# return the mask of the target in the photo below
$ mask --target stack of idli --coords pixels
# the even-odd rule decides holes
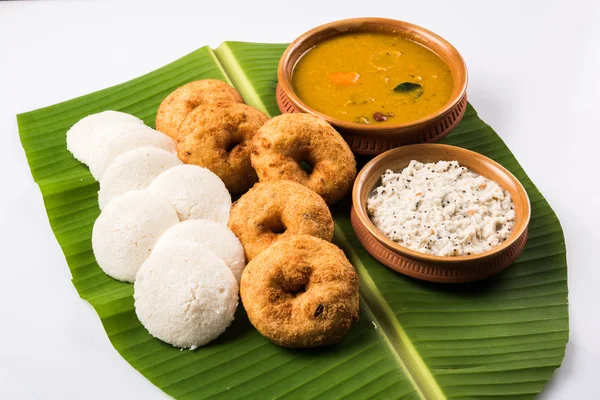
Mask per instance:
[[[206,168],[182,164],[175,154],[175,143],[170,137],[147,126],[138,118],[121,112],[107,111],[84,118],[67,132],[67,146],[75,158],[88,165],[93,176],[100,182],[99,201],[101,212],[93,227],[92,246],[98,265],[108,275],[120,281],[133,283],[136,314],[150,334],[177,347],[193,349],[208,343],[220,335],[232,323],[238,303],[239,282],[245,263],[243,248],[239,240],[227,226],[231,204],[231,196],[220,178]]]
[[[231,196],[220,178],[208,169],[194,165],[180,165],[165,171],[156,177],[148,187],[148,191],[167,200],[176,211],[181,221],[193,219],[207,219],[226,224],[228,223],[231,206]]]
[[[76,159],[85,164],[89,164],[91,149],[91,142],[94,137],[98,135],[103,135],[105,131],[115,124],[128,124],[132,126],[145,126],[142,120],[132,115],[126,113],[109,110],[102,112],[93,114],[83,118],[70,128],[66,136],[67,148],[73,155]]]
[[[233,275],[221,259],[202,245],[191,243],[179,243],[174,246],[152,254],[139,271],[134,286],[135,311],[141,323],[154,337],[178,347],[193,349],[205,345],[223,333],[233,320],[238,303],[238,285]]]
[[[141,266],[150,255],[157,240],[168,228],[179,222],[176,212],[166,201],[146,191],[140,190],[135,190],[118,197],[107,204],[95,222],[92,233],[92,246],[97,262],[105,273],[115,279],[126,282],[134,282],[137,273]]]
[[[145,125],[142,120],[129,114],[115,111],[106,111],[91,115],[82,119],[70,128],[66,135],[67,147],[76,159],[87,165],[94,178],[100,182],[104,172],[114,159],[122,154],[134,149],[147,146],[161,148],[171,153],[175,159],[176,142],[168,136]]]
[[[151,184],[154,179],[164,171],[168,169],[182,164],[180,160],[170,152],[158,147],[144,146],[126,152],[115,158],[107,168],[103,174],[100,182],[99,199],[100,210],[113,199],[132,190],[145,189]]]
[[[188,220],[174,225],[167,230],[159,239],[155,246],[155,252],[165,251],[177,244],[184,243],[191,243],[204,245],[223,260],[234,276],[239,284],[245,264],[245,257],[243,248],[240,241],[230,229],[225,224],[209,220]]]

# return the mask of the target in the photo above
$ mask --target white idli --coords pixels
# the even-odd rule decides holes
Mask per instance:
[[[176,144],[171,138],[164,134],[144,125],[134,125],[130,123],[113,124],[102,131],[99,131],[92,137],[88,163],[90,171],[96,180],[100,180],[104,171],[115,158],[128,151],[136,148],[148,146],[160,148],[170,152],[174,153],[176,148]]]
[[[194,349],[210,342],[223,333],[233,320],[238,301],[238,287],[235,277],[220,258],[204,246],[195,243],[187,242],[174,245],[152,253],[139,270],[134,286],[135,311],[141,323],[154,337],[178,347]]]
[[[142,264],[150,254],[159,236],[178,221],[176,213],[168,203],[146,191],[129,191],[108,203],[94,224],[92,235],[92,245],[94,254],[99,265],[106,274],[120,281],[133,282],[136,274]]]
[[[167,200],[176,211],[181,221],[192,219],[206,219],[227,224],[231,205],[231,197],[224,184],[219,177],[209,170],[195,165],[181,165],[162,172],[148,187],[149,191]]]
[[[103,174],[100,182],[99,199],[99,205],[101,210],[111,200],[129,191],[133,190],[146,189],[154,179],[157,176],[162,172],[172,167],[182,164],[175,154],[169,152],[160,148],[147,146],[125,152],[114,159]]]
[[[232,272],[239,284],[245,264],[245,257],[243,248],[239,240],[231,230],[224,224],[208,220],[201,220],[189,220],[181,222],[169,228],[159,239],[154,247],[154,251],[160,251],[180,243],[192,242],[204,245],[222,259]]]
[[[142,125],[143,121],[132,115],[121,112],[108,110],[106,111],[90,115],[81,119],[68,130],[66,136],[67,148],[73,155],[76,159],[83,163],[88,164],[91,141],[96,132],[103,130],[114,124],[121,123],[126,123]]]

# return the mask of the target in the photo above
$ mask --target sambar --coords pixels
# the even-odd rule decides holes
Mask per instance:
[[[402,124],[420,119],[441,109],[450,99],[454,84],[452,73],[444,61],[432,51],[417,43],[398,35],[381,32],[356,32],[336,36],[319,43],[305,53],[298,61],[294,67],[292,75],[292,84],[296,93],[307,105],[328,116],[345,121],[367,124]]]

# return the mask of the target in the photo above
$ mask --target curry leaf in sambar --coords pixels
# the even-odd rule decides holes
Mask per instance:
[[[408,82],[404,82],[399,84],[393,89],[395,92],[399,92],[403,93],[417,91],[415,90],[421,89],[422,91],[422,85],[418,83]]]

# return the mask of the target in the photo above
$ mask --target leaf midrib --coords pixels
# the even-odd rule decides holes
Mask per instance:
[[[360,295],[377,325],[377,330],[384,339],[394,355],[398,363],[415,388],[421,398],[427,400],[445,400],[446,398],[433,376],[418,353],[398,320],[394,317],[394,313],[382,296],[354,248],[350,244],[344,232],[336,224],[334,232],[334,242],[339,245],[350,259],[356,270],[359,278]]]
[[[239,64],[236,62],[235,57],[225,42],[212,51],[216,60],[229,80],[238,90],[246,103],[265,113],[269,117],[271,117],[266,107],[254,89],[252,83],[248,80]]]

